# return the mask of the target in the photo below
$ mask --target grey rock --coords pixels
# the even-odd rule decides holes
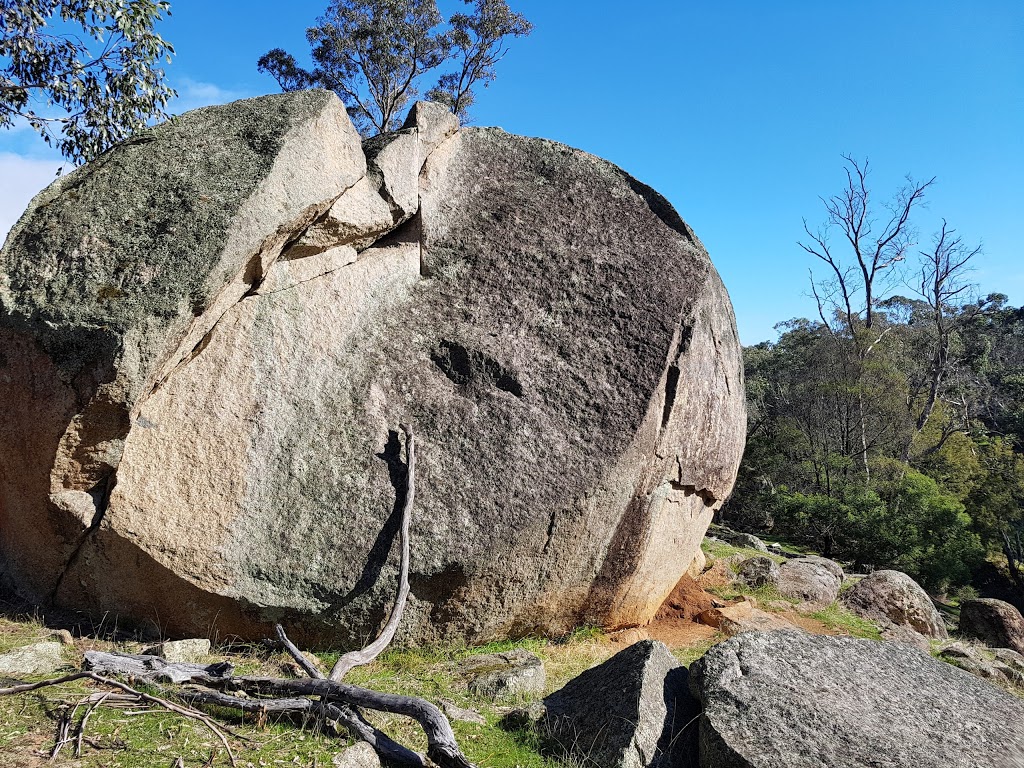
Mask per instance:
[[[1007,767],[1024,765],[1024,703],[1000,689],[910,647],[864,640],[787,632],[743,634],[712,648],[691,667],[690,687],[704,707],[700,722],[700,765],[709,768],[833,768],[949,766],[953,768]]]
[[[734,546],[750,549],[765,553],[769,551],[767,546],[758,536],[744,532],[738,532],[724,526],[716,525],[709,529],[712,535]]]
[[[375,180],[381,195],[390,205],[397,224],[408,220],[419,209],[419,174],[423,163],[417,129],[405,129],[398,132],[381,134],[364,142],[363,149],[367,159],[368,177]]]
[[[441,699],[438,703],[444,714],[451,720],[482,725],[486,724],[486,719],[477,711],[460,707],[452,701],[445,699]]]
[[[930,648],[929,638],[906,626],[897,625],[885,618],[877,618],[873,620],[879,630],[880,635],[883,640],[889,642],[901,643],[918,649],[925,652],[929,652]]]
[[[993,655],[996,660],[1024,674],[1024,655],[1008,648],[997,648],[992,650]]]
[[[780,573],[779,565],[769,557],[763,556],[746,559],[740,563],[737,574],[739,580],[752,587],[773,586],[777,583]]]
[[[928,638],[944,639],[949,636],[940,615],[926,592],[906,574],[891,570],[880,570],[866,576],[842,595],[842,602],[856,615],[882,623],[890,622],[898,627],[912,630]]]
[[[544,695],[546,681],[544,665],[542,661],[537,655],[523,649],[515,649],[509,652],[471,656],[460,665],[460,672],[468,678],[468,689],[475,695],[495,700],[510,697],[535,698]]]
[[[1000,656],[992,650],[968,643],[956,642],[945,647],[937,654],[940,658],[977,676],[1010,687],[1024,687],[1024,657],[1004,648],[1004,655]],[[1014,658],[1005,654],[1015,654]]]
[[[0,675],[22,676],[27,675],[41,675],[53,673],[65,664],[62,658],[62,646],[60,642],[42,642],[25,646],[0,654]]]
[[[790,559],[780,566],[775,585],[781,596],[820,605],[833,603],[838,597],[842,582],[841,576],[837,577],[834,570],[815,559],[809,558]]]
[[[171,663],[198,663],[211,653],[211,641],[205,638],[194,638],[174,641],[166,641],[157,645],[144,650],[144,654],[150,654],[158,656]]]
[[[1024,617],[1019,610],[1010,603],[992,598],[979,598],[965,601],[960,605],[959,632],[963,635],[976,638],[993,648],[1008,648],[1019,653],[1024,653]]]
[[[454,135],[460,127],[458,118],[445,106],[434,102],[420,101],[413,105],[402,128],[406,129],[415,128],[418,132],[421,145],[422,158],[424,159],[445,140]]]
[[[520,730],[536,728],[547,719],[547,709],[543,702],[533,701],[522,707],[513,708],[504,715],[498,724],[505,730]]]
[[[188,114],[104,156],[43,193],[12,233],[0,259],[0,350],[9,364],[0,380],[2,400],[27,404],[0,425],[0,557],[4,578],[28,595],[91,612],[150,622],[177,636],[267,637],[279,621],[301,647],[355,647],[378,629],[398,574],[396,493],[405,475],[397,423],[412,423],[418,437],[417,492],[412,522],[411,591],[397,643],[418,643],[564,633],[580,623],[642,625],[651,620],[692,560],[711,517],[731,490],[745,440],[741,350],[728,297],[699,240],[662,197],[606,161],[556,143],[477,128],[457,130],[433,108],[418,106],[410,127],[384,141],[367,174],[362,146],[333,95],[312,93],[281,95]],[[381,184],[408,203],[412,139],[419,141],[418,214],[382,235]],[[78,491],[76,498],[49,499],[54,488]]]
[[[815,555],[808,555],[797,559],[807,562],[819,565],[827,570],[841,583],[843,582],[845,575],[844,571],[841,565],[835,561],[828,558]]]
[[[604,663],[585,672],[545,699],[547,709],[546,734],[556,752],[562,752],[569,760],[602,768],[644,768],[652,765],[683,766],[693,757],[691,731],[679,730],[697,714],[695,703],[687,691],[687,672],[661,642],[645,640],[626,648]]]
[[[332,764],[333,768],[381,768],[382,763],[377,753],[371,745],[365,742],[358,742],[332,757]]]
[[[199,109],[147,130],[53,183],[35,197],[0,249],[0,357],[5,365],[0,388],[2,402],[24,404],[9,411],[0,428],[0,576],[33,601],[44,602],[60,584],[81,586],[78,578],[62,579],[66,566],[101,510],[95,505],[112,483],[134,425],[139,407],[167,376],[190,360],[227,311],[244,297],[294,235],[328,208],[335,198],[366,173],[359,138],[337,97],[325,91],[303,91]],[[60,592],[58,602],[84,608],[105,597],[108,610],[121,608],[111,599],[122,590],[100,591],[92,599]],[[99,564],[127,588],[133,582],[116,562]],[[183,601],[165,581],[151,586],[165,593],[164,604]],[[152,616],[157,610],[137,599],[136,612]],[[51,500],[50,488],[64,489]]]

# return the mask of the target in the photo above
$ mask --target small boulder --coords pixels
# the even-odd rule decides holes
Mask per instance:
[[[702,549],[698,548],[690,565],[684,574],[692,579],[697,579],[703,572],[707,566],[707,559]]]
[[[438,703],[444,714],[451,720],[482,725],[486,724],[485,718],[477,711],[460,707],[449,699],[441,699]]]
[[[528,703],[525,707],[514,708],[502,717],[499,724],[502,729],[510,731],[536,728],[547,716],[547,709],[543,702],[535,701]]]
[[[823,567],[831,572],[841,584],[845,577],[845,572],[841,565],[835,561],[828,558],[815,555],[807,555],[798,559],[807,562],[814,563]]]
[[[938,654],[941,659],[984,679],[1010,687],[1024,687],[1024,657],[1007,649],[1002,650],[1017,657],[998,656],[991,650],[967,643],[956,642],[942,649]]]
[[[709,530],[709,535],[712,535],[733,546],[738,547],[755,550],[760,552],[767,553],[768,551],[767,545],[759,538],[752,534],[737,531],[721,526],[712,526]]]
[[[360,741],[338,753],[332,759],[332,767],[337,768],[381,768],[381,761],[375,749],[369,743]]]
[[[733,555],[728,557],[714,560],[710,567],[705,570],[695,581],[702,589],[724,586],[736,580],[736,568],[745,559],[743,555]]]
[[[988,598],[980,598],[965,601],[961,604],[959,630],[962,635],[975,638],[994,648],[1008,648],[1020,653],[1024,653],[1024,617],[1019,610],[1009,603],[1000,600]]]
[[[842,602],[856,615],[881,623],[883,631],[889,623],[914,631],[926,637],[937,639],[946,639],[948,634],[941,617],[928,595],[914,580],[904,573],[892,570],[880,570],[868,575],[842,595]]]
[[[597,768],[645,768],[654,764],[684,766],[691,746],[685,737],[689,732],[675,730],[691,721],[697,712],[687,689],[687,672],[672,655],[664,644],[657,641],[645,640],[622,650],[606,662],[585,672],[545,699],[547,710],[544,732],[555,748],[571,760]]]
[[[837,599],[842,582],[841,576],[837,577],[833,569],[822,564],[818,558],[799,558],[787,561],[781,565],[775,585],[778,591],[783,597],[795,599],[814,604],[830,604]]]
[[[738,578],[750,587],[773,586],[777,583],[780,573],[779,565],[773,560],[766,556],[758,556],[747,559],[739,565]]]
[[[703,768],[832,768],[954,766],[965,768],[1024,765],[1024,703],[1010,694],[912,648],[868,640],[790,632],[745,633],[714,647],[691,666],[689,685],[704,707],[699,726],[700,764]]]
[[[0,655],[0,675],[18,676],[51,674],[64,665],[61,655],[62,645],[58,642],[42,642],[18,648]]]
[[[167,641],[145,650],[146,654],[159,656],[171,663],[198,663],[211,653],[211,641],[204,638],[196,638],[174,641]]]
[[[545,688],[545,672],[542,660],[536,655],[524,649],[514,649],[507,652],[472,656],[462,663],[461,670],[468,678],[468,689],[475,695],[494,700],[507,697],[535,698],[543,695]]]
[[[696,618],[700,623],[717,628],[721,628],[723,621],[728,619],[735,621],[749,619],[752,615],[754,608],[753,603],[749,601],[741,601],[730,605],[711,608],[700,613]]]
[[[719,627],[722,632],[730,637],[747,632],[764,632],[783,629],[792,630],[798,629],[792,623],[781,617],[765,611],[753,608],[748,616],[724,616]]]

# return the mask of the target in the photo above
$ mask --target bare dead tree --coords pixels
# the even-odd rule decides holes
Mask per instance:
[[[981,246],[968,246],[943,219],[940,231],[934,236],[932,250],[921,252],[922,264],[916,291],[927,304],[933,337],[933,346],[930,362],[923,381],[909,389],[908,407],[912,412],[915,408],[913,436],[906,444],[903,459],[908,461],[914,436],[920,434],[928,424],[950,372],[957,362],[951,356],[951,348],[956,332],[970,318],[953,304],[974,286],[966,278],[971,262],[981,251]],[[967,428],[966,420],[959,421],[953,431],[943,428],[943,443],[952,434]],[[919,402],[922,389],[924,397],[923,402]]]
[[[95,652],[85,654],[89,670],[46,681],[0,689],[0,695],[23,693],[84,678],[203,723],[218,735],[233,765],[236,760],[225,733],[235,734],[195,707],[214,706],[242,712],[313,715],[330,727],[339,726],[354,737],[369,743],[388,764],[424,768],[432,764],[444,768],[475,768],[461,752],[448,719],[438,707],[419,697],[383,693],[341,682],[352,668],[371,662],[394,640],[409,593],[410,524],[415,492],[415,440],[410,426],[400,425],[405,437],[407,472],[400,533],[399,585],[396,600],[378,637],[363,649],[342,655],[328,677],[293,643],[279,624],[276,628],[278,641],[309,677],[296,680],[260,677],[234,677],[231,664],[202,665],[170,663],[156,656]],[[429,745],[425,756],[403,746],[369,723],[360,710],[367,709],[410,717],[420,723]],[[89,716],[95,707],[106,705],[107,697],[103,695],[82,700],[90,705],[73,731],[74,711],[62,725],[54,746],[55,752],[75,739],[79,746]],[[153,683],[169,681],[172,686],[162,698],[138,691],[114,677],[144,680]]]
[[[844,339],[851,344],[859,364],[856,379],[860,441],[859,454],[864,470],[866,483],[870,481],[869,446],[866,405],[863,393],[864,362],[889,330],[876,328],[875,307],[897,275],[915,241],[915,234],[910,222],[911,213],[923,200],[926,192],[936,179],[919,183],[910,178],[890,202],[882,206],[884,213],[880,215],[874,206],[867,180],[870,164],[845,154],[847,183],[842,193],[821,199],[827,213],[826,224],[814,232],[804,220],[804,229],[809,240],[797,242],[803,250],[826,264],[829,277],[818,281],[811,273],[812,290],[821,320],[837,340]],[[830,240],[833,230],[840,233],[843,244],[837,249]]]

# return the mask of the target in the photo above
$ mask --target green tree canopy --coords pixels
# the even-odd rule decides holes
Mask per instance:
[[[427,97],[445,104],[462,119],[466,119],[478,85],[485,86],[495,78],[495,65],[507,53],[506,38],[528,35],[533,26],[522,16],[511,11],[504,0],[463,0],[472,7],[472,14],[453,14],[445,25],[434,0],[333,0],[314,26],[307,29],[313,63],[312,70],[301,67],[293,55],[279,48],[269,51],[256,63],[259,71],[272,75],[285,92],[314,86],[334,90],[344,102],[357,128],[366,136],[399,128],[404,109],[419,93],[419,80],[429,72],[442,71],[436,84]]]
[[[89,160],[143,127],[149,119],[167,117],[163,109],[176,92],[164,84],[160,61],[169,61],[174,49],[153,28],[169,10],[169,3],[155,0],[0,0],[0,128],[10,128],[23,119],[67,158],[76,163]]]

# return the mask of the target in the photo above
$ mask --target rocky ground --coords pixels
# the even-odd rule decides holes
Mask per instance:
[[[461,747],[476,765],[502,767],[574,764],[581,756],[545,731],[543,702],[585,672],[628,649],[638,667],[613,668],[612,687],[627,692],[622,679],[643,680],[650,665],[663,676],[674,667],[687,668],[724,642],[750,644],[757,635],[770,639],[742,653],[782,656],[784,666],[800,656],[868,654],[876,673],[888,664],[895,670],[907,666],[900,653],[916,654],[929,685],[950,685],[968,699],[990,690],[995,702],[1005,704],[1005,690],[1024,697],[1024,664],[1011,648],[992,649],[970,635],[947,637],[949,630],[930,602],[914,603],[919,594],[897,577],[875,575],[871,581],[836,577],[832,566],[808,555],[785,558],[774,548],[742,547],[709,538],[704,545],[705,563],[683,579],[651,625],[606,632],[584,629],[560,641],[526,640],[472,648],[391,650],[367,667],[353,671],[350,681],[383,691],[422,696],[441,705],[451,720]],[[37,680],[79,667],[86,650],[150,651],[184,661],[231,660],[238,672],[288,678],[298,673],[293,661],[271,644],[152,647],[141,638],[126,636],[107,625],[61,629],[61,622],[21,615],[10,604],[0,622],[0,688],[7,678]],[[151,765],[196,766],[228,764],[215,736],[201,725],[164,711],[135,707],[97,709],[90,718],[78,758],[73,743],[63,748],[55,763],[82,767]],[[233,740],[241,766],[303,765],[308,766],[349,765],[368,756],[310,725],[248,716],[230,721],[240,737]],[[58,724],[92,689],[78,682],[17,697],[0,697],[0,751],[6,766],[48,766]],[[414,749],[425,748],[420,730],[404,718],[383,714],[374,723]],[[796,637],[839,636],[870,641],[867,646],[844,646],[842,640],[829,640],[824,650],[801,646]],[[994,638],[996,612],[982,604],[983,632]],[[771,664],[758,662],[764,669],[753,685],[771,687],[776,676]],[[636,754],[659,754],[660,731]],[[898,610],[885,603],[886,589],[895,578]],[[597,764],[608,767],[624,765],[611,751]],[[704,707],[722,718],[724,710],[709,699]],[[329,653],[315,657],[325,669],[335,660]],[[890,703],[894,711],[908,704],[896,695]],[[946,662],[933,667],[922,649]],[[709,669],[724,663],[716,649],[716,661],[701,662]],[[950,671],[952,665],[970,671],[973,677]],[[788,650],[771,650],[782,641]],[[866,595],[876,601],[865,609]],[[770,720],[772,711],[758,716]]]

